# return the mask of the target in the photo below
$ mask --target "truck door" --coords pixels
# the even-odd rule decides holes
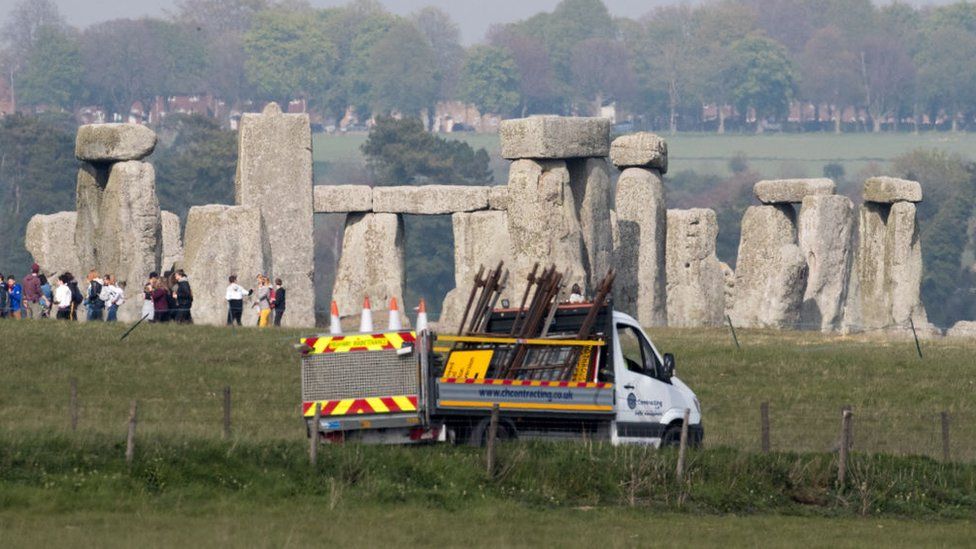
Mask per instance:
[[[622,442],[655,443],[660,437],[665,426],[661,424],[662,414],[671,407],[671,399],[667,384],[659,380],[661,372],[661,365],[656,354],[642,333],[637,327],[619,322],[616,326],[615,351],[616,357],[617,415],[616,419],[617,437]]]

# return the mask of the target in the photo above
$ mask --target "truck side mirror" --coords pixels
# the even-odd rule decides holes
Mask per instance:
[[[675,358],[673,354],[669,353],[665,353],[663,356],[663,371],[665,379],[669,380],[673,377],[675,368]]]

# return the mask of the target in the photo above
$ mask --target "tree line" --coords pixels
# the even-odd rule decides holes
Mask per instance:
[[[310,110],[335,121],[352,109],[362,119],[393,113],[429,117],[438,101],[459,100],[503,117],[542,113],[590,115],[608,103],[649,130],[724,130],[728,127],[761,131],[768,127],[787,125],[790,106],[808,105],[823,122],[792,128],[877,131],[939,125],[955,130],[972,126],[976,100],[976,7],[968,2],[919,9],[900,2],[877,6],[870,0],[716,0],[696,6],[680,5],[655,8],[639,19],[614,18],[601,0],[564,0],[551,11],[489,29],[481,43],[462,47],[457,26],[444,11],[429,6],[405,17],[389,14],[377,0],[356,0],[339,8],[315,9],[303,0],[182,0],[166,18],[116,19],[78,29],[66,23],[52,0],[23,0],[11,13],[4,27],[3,73],[19,109],[72,111],[91,105],[126,115],[135,101],[148,107],[157,96],[210,94],[233,106],[250,101],[303,99]],[[854,113],[853,124],[842,114]]]

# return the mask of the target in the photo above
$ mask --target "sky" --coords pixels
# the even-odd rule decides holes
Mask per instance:
[[[463,43],[467,45],[481,41],[490,25],[494,23],[504,23],[523,19],[541,11],[551,11],[560,0],[380,0],[390,11],[399,14],[407,14],[427,5],[437,6],[450,14],[460,27]],[[96,22],[118,18],[134,18],[142,16],[160,16],[175,9],[176,0],[55,0],[70,23],[79,27],[84,27]],[[625,17],[638,17],[646,13],[655,6],[679,3],[700,3],[692,1],[677,2],[673,0],[603,0],[613,15]],[[5,19],[12,8],[22,0],[0,0],[0,20]],[[328,7],[347,4],[349,0],[309,0],[316,7]],[[953,0],[916,0],[908,2],[917,5],[947,3]]]

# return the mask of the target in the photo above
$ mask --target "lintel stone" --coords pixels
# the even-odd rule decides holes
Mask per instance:
[[[863,189],[863,197],[866,202],[890,203],[901,202],[922,202],[922,188],[918,182],[891,177],[874,177],[866,180]]]
[[[372,211],[376,213],[397,213],[427,215],[449,214],[489,209],[489,186],[437,185],[426,185],[424,186],[409,186],[377,187],[373,188]]]
[[[373,189],[367,185],[319,185],[314,187],[314,212],[319,213],[351,213],[372,211]]]
[[[802,203],[804,198],[808,196],[834,195],[836,185],[831,179],[823,178],[815,179],[792,179],[766,180],[757,182],[754,187],[754,194],[759,201],[765,204],[794,203]]]
[[[515,119],[502,121],[500,125],[501,157],[511,160],[522,159],[562,159],[596,157],[606,157],[610,150],[610,120],[606,118],[586,117],[534,116],[527,118]]]

